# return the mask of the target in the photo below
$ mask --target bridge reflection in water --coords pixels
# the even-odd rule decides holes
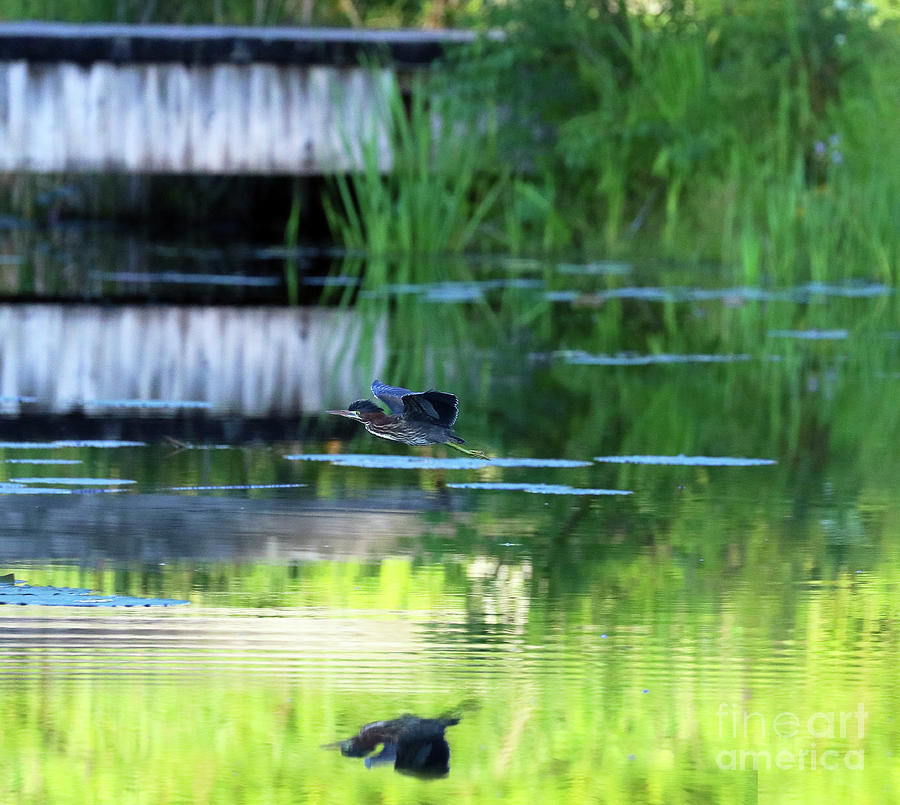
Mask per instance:
[[[93,415],[117,412],[160,414],[160,409],[203,408],[214,414],[256,417],[289,416],[321,410],[353,397],[375,377],[385,361],[387,324],[382,320],[368,327],[359,313],[342,309],[256,307],[20,304],[0,304],[0,413],[12,414],[30,411],[59,414],[80,411]]]

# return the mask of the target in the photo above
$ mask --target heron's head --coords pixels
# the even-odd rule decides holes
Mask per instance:
[[[335,410],[330,410],[326,413],[364,421],[368,415],[385,413],[376,405],[368,400],[357,400],[350,404],[349,409]]]

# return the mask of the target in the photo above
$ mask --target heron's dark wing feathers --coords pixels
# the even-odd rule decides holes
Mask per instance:
[[[390,410],[391,414],[401,414],[404,409],[403,396],[415,393],[408,389],[400,387],[395,387],[385,384],[378,380],[374,380],[371,386],[372,394],[383,402]]]
[[[447,427],[452,427],[458,416],[458,401],[455,395],[444,392],[430,390],[425,392],[405,394],[402,399],[405,415],[410,419],[429,422]]]
[[[414,392],[406,388],[389,386],[376,379],[372,384],[372,394],[388,406],[392,414],[403,414],[409,419],[452,427],[458,416],[458,401],[456,396],[450,393],[433,390],[422,392]]]

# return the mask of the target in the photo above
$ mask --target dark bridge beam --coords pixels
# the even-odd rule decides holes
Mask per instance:
[[[0,24],[0,61],[65,62],[86,65],[102,61],[119,64],[174,63],[200,65],[259,63],[302,66],[325,65],[340,67],[358,66],[366,58],[385,58],[397,68],[426,66],[440,57],[446,46],[474,41],[474,34],[468,31],[372,30],[325,28],[264,28],[260,27],[82,24],[24,22]]]

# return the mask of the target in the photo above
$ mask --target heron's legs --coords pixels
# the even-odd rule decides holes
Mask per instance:
[[[465,448],[455,443],[449,442],[445,442],[446,446],[451,447],[471,457],[490,460],[490,457],[481,451]]]

